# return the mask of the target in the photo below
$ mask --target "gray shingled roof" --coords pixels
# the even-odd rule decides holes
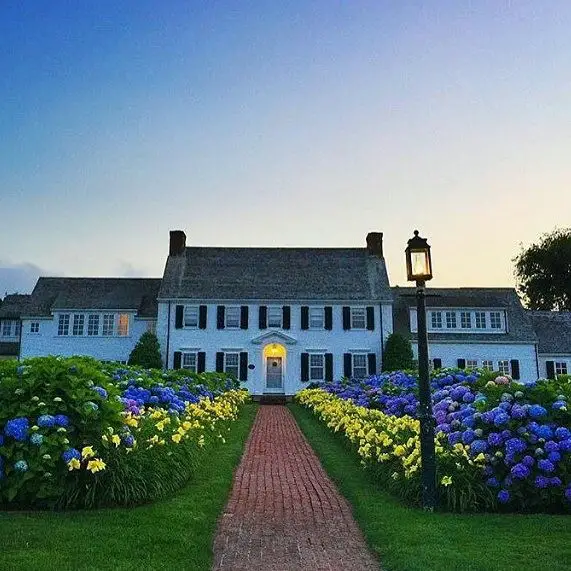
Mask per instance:
[[[392,300],[384,259],[370,254],[363,248],[235,248],[213,247],[188,247],[183,254],[168,257],[159,295],[159,299],[282,300]]]
[[[551,311],[529,311],[528,313],[531,317],[534,329],[539,339],[538,352],[542,354],[571,354],[571,312],[567,311],[563,312]]]
[[[0,319],[18,319],[27,309],[29,305],[31,296],[28,294],[10,294],[5,297],[0,307]]]
[[[157,296],[161,280],[156,278],[74,278],[40,277],[31,295],[31,301],[27,312],[27,316],[50,316],[52,311],[63,310],[77,310],[82,309],[137,310],[139,317],[157,317]]]
[[[526,343],[536,343],[537,340],[530,317],[522,305],[514,288],[426,288],[427,295],[426,302],[427,309],[436,308],[479,308],[502,309],[506,310],[509,330],[506,335],[490,334],[435,333],[428,333],[429,341],[444,341],[473,343],[477,342]],[[394,287],[394,330],[415,340],[416,334],[410,334],[410,306],[416,306],[415,288],[410,287]]]

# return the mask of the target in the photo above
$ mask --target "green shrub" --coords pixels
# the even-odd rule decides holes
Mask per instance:
[[[129,356],[128,364],[142,367],[148,369],[162,369],[162,361],[160,351],[160,347],[158,339],[156,335],[150,331],[146,331],[142,335]]]
[[[391,333],[387,339],[383,357],[383,371],[401,371],[413,369],[414,365],[413,360],[413,354],[410,340],[402,335],[397,333]]]

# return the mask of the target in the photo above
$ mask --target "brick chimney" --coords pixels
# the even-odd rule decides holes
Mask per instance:
[[[185,252],[186,244],[186,235],[184,231],[178,230],[172,230],[170,232],[169,255],[174,256],[181,255]]]
[[[383,233],[377,232],[371,232],[367,234],[366,240],[367,246],[367,250],[370,255],[374,255],[380,258],[384,257],[383,256]]]

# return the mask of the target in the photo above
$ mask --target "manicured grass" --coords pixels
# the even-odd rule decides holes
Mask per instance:
[[[569,571],[571,563],[571,516],[478,514],[470,515],[426,513],[421,510],[408,508],[382,490],[371,474],[362,469],[358,457],[347,446],[340,435],[333,433],[308,410],[297,405],[289,406],[308,440],[320,458],[324,467],[353,507],[354,515],[372,549],[378,554],[383,569],[387,571],[454,571],[519,571],[530,570]]]
[[[217,444],[207,455],[190,483],[171,499],[131,509],[112,509],[89,512],[43,513],[20,514],[0,513],[0,568],[14,570],[78,569],[117,570],[168,569],[210,570],[212,563],[211,548],[218,518],[225,504],[231,487],[233,474],[241,456],[245,440],[250,430],[257,409],[257,405],[249,404],[244,407],[238,420],[232,424],[232,431],[227,433],[225,444]]]

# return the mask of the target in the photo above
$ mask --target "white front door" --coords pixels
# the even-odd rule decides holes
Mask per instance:
[[[266,390],[269,392],[283,392],[283,362],[282,357],[266,357]]]

